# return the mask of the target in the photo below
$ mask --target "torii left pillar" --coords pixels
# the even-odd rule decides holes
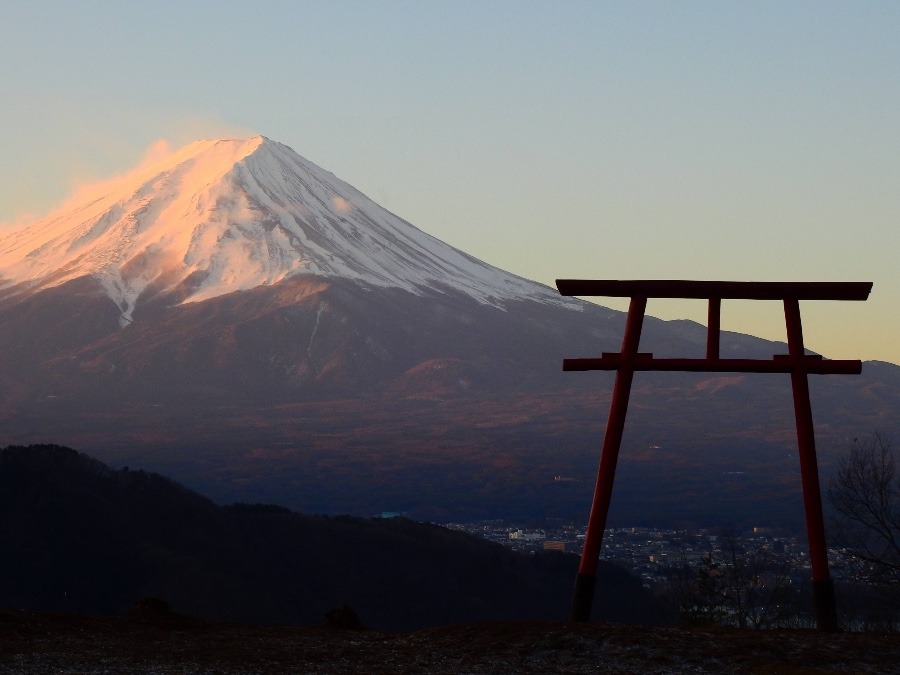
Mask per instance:
[[[639,344],[647,297],[632,297],[626,321],[620,361],[616,376],[594,494],[588,521],[588,526],[573,595],[571,621],[588,621],[594,594],[599,557],[610,504],[617,461],[623,435],[626,415],[634,374],[634,361]]]

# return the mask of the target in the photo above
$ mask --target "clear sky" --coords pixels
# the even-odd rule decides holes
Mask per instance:
[[[264,134],[330,170],[400,216],[452,245],[514,273],[552,285],[556,277],[874,281],[873,294],[866,303],[803,303],[806,345],[831,357],[900,361],[900,2],[782,2],[528,2],[455,1],[61,2],[0,0],[0,222],[14,222],[46,212],[80,184],[128,170],[161,137],[177,145],[199,138]],[[777,304],[745,302],[723,307],[723,327],[784,340],[783,315]],[[705,318],[703,303],[650,303],[649,313],[666,318]]]

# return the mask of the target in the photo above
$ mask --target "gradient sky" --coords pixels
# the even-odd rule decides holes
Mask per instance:
[[[161,137],[176,146],[200,138],[262,134],[283,143],[347,181],[398,215],[458,248],[514,273],[552,285],[556,277],[840,281],[874,281],[873,294],[866,303],[803,303],[806,345],[830,357],[900,361],[900,26],[899,2],[465,2],[56,2],[0,0],[0,97],[0,222],[15,222],[45,213],[80,184],[126,171]],[[783,315],[777,303],[742,302],[723,306],[723,327],[783,341]],[[705,318],[703,303],[650,302],[649,313],[666,318]]]

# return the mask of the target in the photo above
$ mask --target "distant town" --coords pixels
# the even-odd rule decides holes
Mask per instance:
[[[810,580],[808,550],[804,538],[772,528],[755,527],[748,531],[732,533],[722,529],[673,530],[634,527],[609,529],[604,534],[601,558],[626,568],[641,579],[645,588],[651,589],[669,581],[673,570],[686,568],[697,569],[710,559],[728,565],[732,556],[766,558],[768,568],[784,569],[791,583],[801,584]],[[551,550],[580,554],[584,539],[584,528],[571,524],[554,524],[539,528],[522,527],[499,520],[470,523],[445,523],[446,528],[466,532],[500,544],[517,551],[528,553]],[[836,581],[856,579],[863,573],[856,561],[846,558],[838,549],[829,549],[829,560],[832,578]]]

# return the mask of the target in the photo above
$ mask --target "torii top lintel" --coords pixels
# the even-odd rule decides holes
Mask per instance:
[[[567,296],[593,296],[700,299],[809,300],[866,300],[872,288],[872,282],[751,282],[717,281],[655,280],[595,280],[557,279],[556,284],[560,294]]]
[[[798,372],[814,374],[860,374],[862,363],[858,360],[824,360],[821,356],[805,354],[799,310],[799,300],[866,300],[872,288],[872,282],[757,282],[658,280],[587,280],[559,279],[556,283],[561,295],[578,296],[630,297],[633,302],[626,321],[626,339],[621,353],[605,353],[599,358],[564,359],[563,369],[569,371],[592,370],[646,370],[669,371],[785,373]],[[774,355],[771,360],[749,359],[722,359],[719,354],[720,308],[722,299],[779,300],[784,303],[790,355]],[[709,301],[709,318],[707,330],[707,349],[705,358],[654,358],[652,354],[638,353],[637,348],[646,302],[649,298],[705,299]],[[627,339],[631,333],[636,339]]]

